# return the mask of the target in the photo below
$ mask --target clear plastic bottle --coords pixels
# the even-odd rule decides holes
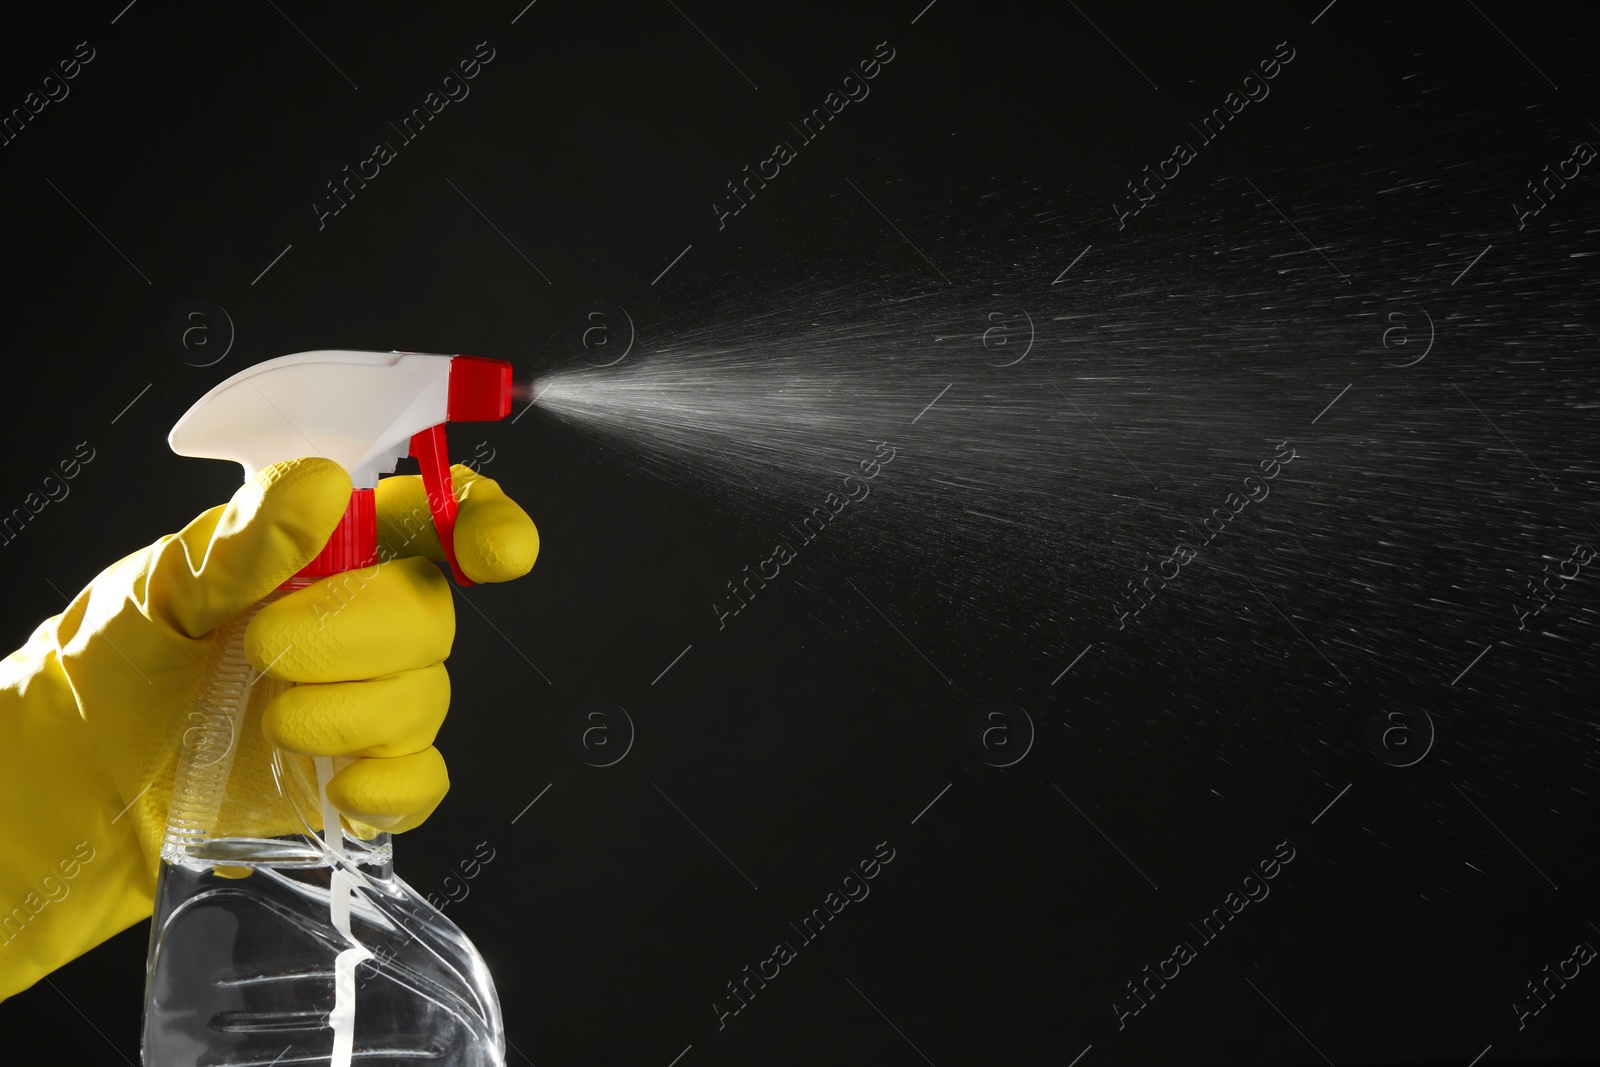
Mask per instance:
[[[288,1067],[309,1064],[381,1063],[386,1067],[504,1067],[504,1039],[498,999],[484,960],[458,928],[393,872],[389,834],[362,840],[325,803],[324,789],[339,761],[299,756],[275,749],[260,734],[261,711],[287,684],[254,673],[243,651],[243,634],[258,605],[223,625],[187,731],[174,784],[149,946],[143,1046],[144,1067]]]

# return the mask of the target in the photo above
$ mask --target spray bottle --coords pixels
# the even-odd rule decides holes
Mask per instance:
[[[366,837],[343,823],[326,799],[326,784],[349,760],[300,756],[272,748],[260,735],[261,710],[289,685],[255,673],[244,655],[244,630],[262,604],[331,575],[378,563],[374,485],[408,452],[419,461],[435,528],[458,584],[471,584],[456,562],[453,540],[457,504],[449,474],[444,423],[500,420],[510,411],[511,365],[467,356],[318,350],[272,359],[240,372],[209,391],[173,426],[168,442],[178,455],[238,461],[247,479],[265,465],[317,453],[345,467],[354,486],[347,512],[318,557],[278,591],[221,626],[175,774],[148,956],[143,1053],[145,1066],[350,1064],[354,1061],[503,1067],[504,1041],[498,998],[484,960],[457,927],[393,872],[389,834]]]

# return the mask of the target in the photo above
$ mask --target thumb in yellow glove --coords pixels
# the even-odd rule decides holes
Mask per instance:
[[[0,666],[0,808],[16,814],[0,830],[0,999],[149,914],[175,771],[219,625],[266,597],[314,558],[346,509],[351,485],[343,469],[324,459],[300,459],[262,469],[225,505],[208,510],[182,530],[110,566]],[[359,834],[411,829],[432,813],[449,787],[443,761],[432,743],[448,706],[449,686],[443,663],[454,637],[454,611],[446,579],[427,560],[443,560],[419,477],[382,480],[377,491],[381,563],[283,595],[259,610],[245,632],[245,649],[259,676],[293,684],[250,718],[236,739],[223,832],[270,835],[295,829],[268,787],[273,745],[296,757],[339,756],[343,768],[328,785],[329,800]],[[456,535],[458,562],[473,581],[505,581],[527,572],[538,552],[534,523],[492,482],[459,465],[451,471],[460,508]]]

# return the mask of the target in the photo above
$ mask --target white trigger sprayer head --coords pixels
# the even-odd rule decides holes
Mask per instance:
[[[470,584],[455,561],[453,538],[456,502],[450,483],[444,424],[451,421],[495,421],[509,413],[512,393],[510,363],[468,356],[415,353],[321,350],[282,356],[249,367],[212,388],[183,415],[169,433],[169,444],[178,455],[228,460],[242,464],[246,480],[266,465],[313,454],[336,462],[349,473],[355,490],[371,490],[381,474],[392,472],[398,459],[410,453],[419,459],[435,525],[457,581]],[[359,535],[376,546],[375,528]],[[360,521],[376,523],[368,510]]]

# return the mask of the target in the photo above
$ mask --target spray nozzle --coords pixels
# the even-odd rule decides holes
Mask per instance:
[[[467,356],[455,356],[450,360],[447,396],[447,422],[497,421],[509,414],[512,396],[511,365],[503,361]],[[460,569],[455,552],[454,533],[458,504],[453,489],[444,423],[437,423],[413,435],[410,442],[410,455],[418,460],[434,526],[454,577],[461,586],[474,584]]]
[[[377,562],[377,537],[373,490],[380,474],[393,472],[397,459],[409,454],[419,461],[432,519],[454,576],[460,584],[472,584],[457,564],[453,538],[457,504],[450,477],[445,423],[455,421],[496,421],[509,414],[512,396],[511,364],[472,356],[327,350],[287,355],[249,367],[216,386],[191,407],[169,433],[169,445],[180,455],[231,460],[242,464],[246,478],[273,463],[313,453],[337,462],[350,474],[354,489],[346,514],[322,552],[298,577],[320,577]]]

